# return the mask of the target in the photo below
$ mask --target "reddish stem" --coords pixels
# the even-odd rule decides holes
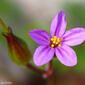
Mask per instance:
[[[46,70],[40,69],[35,67],[29,63],[27,64],[27,68],[31,70],[40,74],[42,74],[43,78],[48,78],[53,72],[52,62],[51,60],[48,66],[48,69]]]
[[[41,74],[46,73],[46,71],[42,69],[37,68],[32,65],[28,63],[27,66],[27,68],[33,71]]]
[[[47,71],[42,75],[44,76],[42,77],[47,78],[51,75],[52,75],[53,71],[52,61],[50,61],[48,67]]]

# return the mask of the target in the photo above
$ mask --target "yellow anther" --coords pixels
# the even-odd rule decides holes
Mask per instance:
[[[60,38],[60,40],[63,40],[63,38]]]
[[[55,39],[51,38],[51,42],[52,41]]]
[[[53,41],[54,45],[56,42],[57,41]]]
[[[55,43],[58,44],[58,42]]]
[[[54,40],[55,39],[58,37],[54,36]]]
[[[58,44],[59,47],[61,47],[61,44]]]
[[[54,38],[54,41],[56,41],[56,38]]]
[[[54,44],[52,44],[51,47],[54,47]]]
[[[57,38],[57,42],[60,42],[60,38]]]

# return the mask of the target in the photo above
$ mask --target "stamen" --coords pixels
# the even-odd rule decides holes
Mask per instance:
[[[54,44],[52,44],[51,47],[54,47]]]
[[[51,38],[51,42],[52,41],[55,39]]]
[[[60,42],[60,38],[57,38],[57,42]]]
[[[60,40],[63,40],[63,38],[60,38]]]
[[[58,38],[56,37],[58,36],[54,36],[54,39]]]
[[[55,43],[58,44],[58,42]]]
[[[53,41],[54,45],[56,42],[57,41]]]
[[[61,44],[58,44],[59,47],[61,47]]]
[[[57,36],[53,36],[55,37],[51,38],[51,47],[57,47],[57,46],[61,47],[61,43],[60,42],[64,39],[62,38],[58,38]]]
[[[56,41],[56,38],[54,38],[54,41]]]

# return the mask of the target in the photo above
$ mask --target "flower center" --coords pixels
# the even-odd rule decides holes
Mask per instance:
[[[61,43],[60,43],[63,39],[64,38],[59,38],[56,36],[52,37],[54,38],[51,38],[50,44],[51,42],[51,47],[57,47],[57,46],[61,47]]]

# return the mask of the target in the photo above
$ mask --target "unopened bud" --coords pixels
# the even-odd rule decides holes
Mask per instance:
[[[16,64],[21,65],[26,65],[28,62],[31,56],[29,50],[27,48],[26,43],[25,43],[20,39],[13,34],[11,29],[9,26],[8,31],[9,29],[9,33],[5,33],[7,34],[2,33],[5,38],[6,38],[8,46],[8,53],[12,61],[14,61]]]

